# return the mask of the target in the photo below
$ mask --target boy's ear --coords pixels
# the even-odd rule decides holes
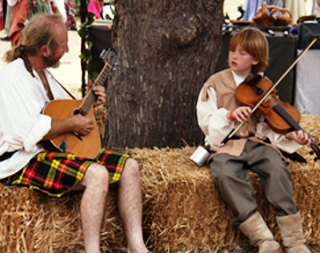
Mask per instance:
[[[252,65],[256,65],[260,62],[258,60],[253,60]]]

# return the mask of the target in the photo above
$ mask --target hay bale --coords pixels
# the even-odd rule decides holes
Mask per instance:
[[[208,168],[198,168],[188,159],[195,148],[187,147],[182,149],[140,149],[129,150],[133,157],[138,160],[141,166],[142,180],[143,191],[149,207],[148,211],[151,221],[151,237],[155,252],[178,252],[181,250],[193,250],[194,252],[219,245],[224,245],[233,240],[234,235],[233,230],[230,226],[231,213],[220,199],[217,192],[214,187]]]
[[[105,134],[105,124],[107,116],[107,114],[105,106],[101,105],[96,107],[93,110],[93,112],[98,129],[98,130],[100,134],[101,138],[103,138]]]
[[[197,168],[189,159],[196,147],[187,147],[182,149],[135,149],[129,150],[133,157],[138,160],[141,167],[142,179],[142,185],[148,207],[148,215],[151,220],[151,239],[156,252],[178,252],[182,250],[189,252],[215,252],[221,247],[245,240],[249,243],[232,225],[232,212],[223,202],[214,186],[208,167]],[[320,245],[320,218],[318,214],[320,210],[319,202],[320,198],[320,163],[313,161],[314,157],[309,154],[310,149],[304,146],[299,153],[308,160],[307,164],[291,162],[289,166],[293,172],[293,184],[296,204],[303,217],[303,224],[307,243]],[[251,178],[259,205],[259,210],[277,239],[280,240],[280,236],[272,207],[266,199],[258,176],[251,173]],[[300,125],[319,143],[319,131],[317,127],[320,123],[320,116],[302,116]]]
[[[77,252],[77,250],[83,249],[83,238],[80,217],[80,209],[79,205],[82,193],[74,193],[62,198],[51,198],[27,188],[13,187],[7,187],[0,184],[0,251],[1,253],[24,252],[44,253],[53,252]],[[103,250],[114,249],[124,249],[125,241],[124,232],[116,207],[116,191],[112,188],[108,201],[105,222],[101,234],[101,242]]]
[[[153,249],[155,253],[170,252],[216,252],[223,247],[239,243],[249,245],[248,241],[232,224],[232,212],[223,202],[214,186],[212,178],[208,167],[197,167],[188,159],[196,147],[186,147],[181,149],[159,148],[149,149],[127,149],[128,153],[139,162],[141,170],[143,197],[143,228],[148,246]],[[51,198],[27,188],[7,187],[0,184],[0,253],[23,252],[45,253],[50,252],[75,252],[83,248],[83,239],[80,218],[79,205],[82,194],[77,192],[62,198]],[[320,203],[320,163],[313,161],[308,148],[304,147],[300,152],[307,160],[308,164],[302,164],[291,162],[289,166],[293,172],[293,183],[296,203],[303,218],[303,224],[307,243],[320,245]],[[101,233],[102,250],[125,250],[126,244],[124,230],[116,206],[117,189],[115,184],[110,190],[104,224]],[[278,240],[280,240],[279,231],[276,224],[273,210],[264,196],[263,191],[259,178],[251,173],[251,180],[256,191],[260,211]],[[301,125],[318,143],[320,117],[316,116],[302,116]]]

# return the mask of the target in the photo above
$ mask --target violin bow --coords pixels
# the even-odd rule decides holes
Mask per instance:
[[[252,110],[252,113],[256,111],[259,106],[264,102],[266,98],[268,98],[271,93],[283,79],[291,70],[298,62],[309,49],[310,49],[320,36],[319,34],[315,36],[314,37],[313,39],[306,48],[300,53],[296,59],[288,68],[282,75],[269,89],[258,102],[251,110]],[[239,123],[236,128],[232,129],[228,135],[224,138],[220,144],[220,146],[221,146],[225,145],[228,140],[233,137],[234,134],[242,127],[244,123]]]

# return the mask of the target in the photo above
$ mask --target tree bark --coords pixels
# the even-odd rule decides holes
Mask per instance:
[[[80,63],[81,65],[81,69],[82,73],[81,78],[81,85],[82,97],[86,96],[85,95],[86,87],[86,82],[87,84],[85,77],[86,77],[85,72],[86,74],[86,64],[85,60],[81,59]],[[82,25],[86,20],[87,16],[87,4],[86,0],[80,0],[80,21]],[[81,51],[82,53],[85,47],[85,43],[86,43],[84,38],[81,38]]]
[[[103,143],[105,147],[113,149],[127,147],[131,148],[176,147],[198,145],[202,140],[202,134],[197,124],[195,107],[199,92],[203,84],[213,72],[221,50],[221,34],[223,18],[223,0],[177,0],[173,1],[161,0],[123,0],[115,2],[115,16],[113,24],[112,44],[118,55],[118,64],[106,88],[108,98],[106,103],[107,109],[106,136]]]

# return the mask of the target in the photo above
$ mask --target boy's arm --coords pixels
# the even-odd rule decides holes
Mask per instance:
[[[261,122],[257,124],[256,135],[258,137],[262,139],[266,138],[267,137],[271,143],[271,144],[284,151],[291,154],[295,152],[303,146],[299,144],[295,141],[296,140],[286,138],[285,134],[281,134],[277,133],[270,129],[266,122]]]
[[[201,90],[198,99],[196,108],[197,110],[197,116],[198,124],[206,137],[206,141],[208,141],[210,145],[219,146],[221,142],[234,127],[234,121],[230,120],[228,116],[229,114],[229,110],[222,108],[218,109],[217,106],[216,91],[212,88],[207,88],[207,96],[208,94],[206,101],[202,100],[203,96],[204,89]]]

